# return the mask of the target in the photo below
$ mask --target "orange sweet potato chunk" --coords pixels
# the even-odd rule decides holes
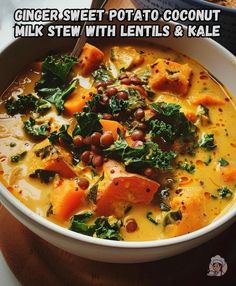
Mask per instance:
[[[76,112],[82,112],[83,109],[88,101],[92,99],[92,93],[96,91],[96,89],[94,88],[87,89],[80,87],[70,94],[65,103],[64,106],[66,113],[71,116]]]
[[[54,188],[51,194],[50,200],[53,207],[53,215],[58,219],[62,221],[68,220],[71,216],[83,206],[85,202],[85,195],[83,190],[79,188],[75,181],[73,180],[64,179],[59,182]]]
[[[232,183],[236,182],[236,167],[229,165],[222,168],[222,175],[224,182],[231,183]]]
[[[97,200],[96,211],[97,215],[105,215],[105,216],[114,214],[118,216],[122,213],[124,206],[127,206],[127,204],[149,204],[152,200],[154,195],[157,191],[160,185],[156,182],[139,175],[126,172],[120,163],[110,160],[104,164],[104,179],[99,187]]]
[[[75,177],[75,173],[70,165],[64,161],[62,157],[57,157],[59,158],[51,159],[45,162],[45,170],[57,172],[59,175],[65,178],[70,178]]]
[[[199,105],[212,106],[216,106],[224,104],[224,100],[220,98],[216,95],[215,95],[208,93],[203,93],[205,94],[200,94],[195,97],[192,98],[191,101],[194,105]]]
[[[164,59],[158,59],[155,63],[151,65],[151,75],[149,81],[149,85],[153,90],[158,91],[166,91],[183,96],[187,95],[189,89],[190,83],[190,79],[192,74],[192,70],[188,64],[182,64]]]
[[[103,132],[105,132],[110,131],[112,134],[115,141],[118,137],[118,132],[117,134],[118,128],[124,135],[125,129],[120,123],[116,121],[110,120],[101,119],[100,122],[102,126]]]
[[[79,71],[82,76],[86,77],[90,75],[93,71],[97,69],[102,62],[104,57],[104,53],[101,50],[94,46],[90,44],[86,43],[83,48],[81,53],[78,59],[78,64],[76,65],[76,69],[78,68]]]

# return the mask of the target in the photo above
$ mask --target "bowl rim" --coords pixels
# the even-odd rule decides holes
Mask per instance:
[[[200,4],[208,6],[208,7],[213,9],[213,8],[222,10],[231,14],[232,13],[236,14],[236,8],[232,7],[224,6],[216,3],[210,2],[206,0],[192,0],[190,1],[197,3],[195,4]]]
[[[6,206],[9,210],[12,210],[12,207],[17,209],[22,214],[32,221],[32,223],[37,224],[41,227],[45,228],[49,231],[55,232],[56,234],[69,239],[80,241],[84,243],[96,245],[98,246],[118,248],[143,249],[149,248],[168,247],[190,241],[194,240],[202,236],[206,235],[215,230],[219,228],[224,224],[228,222],[236,216],[236,207],[231,206],[231,208],[224,214],[217,218],[208,225],[202,228],[187,234],[182,235],[175,237],[163,239],[147,241],[119,241],[109,240],[92,237],[72,231],[54,223],[34,212],[17,199],[0,181],[0,201],[4,201],[4,198],[7,201]],[[222,53],[233,64],[236,70],[236,57],[232,53],[215,41],[209,38],[204,38],[204,40]],[[14,44],[15,41],[19,41],[20,39],[13,40],[6,46],[0,52],[0,54],[10,46]],[[179,24],[171,21],[169,23],[174,26]],[[204,67],[204,63],[199,63],[203,64]]]

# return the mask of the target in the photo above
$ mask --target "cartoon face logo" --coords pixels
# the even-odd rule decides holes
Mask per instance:
[[[209,270],[207,274],[209,276],[223,276],[227,271],[228,267],[226,262],[225,259],[220,256],[221,255],[217,255],[213,257],[212,256],[209,266]]]

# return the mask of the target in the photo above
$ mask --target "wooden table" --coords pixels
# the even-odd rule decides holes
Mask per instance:
[[[34,234],[26,228],[14,218],[2,207],[0,210],[0,246],[8,264],[18,279],[23,285],[36,286],[66,285],[97,286],[150,286],[188,285],[189,282],[191,286],[210,285],[224,285],[231,286],[236,285],[236,278],[235,274],[236,264],[236,223],[222,234],[216,238],[192,250],[177,256],[163,260],[149,263],[133,264],[110,264],[91,261],[74,256],[51,245]],[[209,262],[211,257],[218,254],[224,258],[228,264],[228,272],[222,277],[208,277],[207,275]]]
[[[164,286],[173,285],[179,286],[180,285],[225,285],[230,286],[236,285],[236,277],[235,273],[236,265],[236,223],[221,235],[199,247],[180,255],[167,259],[155,262],[129,265],[123,264],[112,264],[89,261],[69,254],[51,245],[38,237],[26,228],[8,213],[4,208],[0,206],[0,246],[8,264],[18,279],[23,285],[36,286],[66,285],[97,286],[142,286],[151,285],[155,286],[160,285]],[[222,277],[207,277],[208,267],[211,257],[218,254],[224,258],[228,264],[228,272]],[[134,7],[130,1],[118,0],[113,0],[108,2],[106,8],[130,8]]]

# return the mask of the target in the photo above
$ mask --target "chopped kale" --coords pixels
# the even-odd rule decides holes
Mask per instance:
[[[167,141],[169,142],[173,140],[173,135],[174,135],[172,130],[172,126],[171,125],[164,122],[160,120],[156,119],[150,121],[150,128],[151,126],[150,134],[152,138],[158,137],[162,137],[163,138]]]
[[[130,110],[136,110],[134,109],[145,107],[146,105],[144,98],[140,95],[138,91],[132,88],[129,88],[125,90],[128,94],[127,104],[127,108]]]
[[[41,89],[44,88],[50,88],[61,87],[66,81],[73,65],[77,62],[76,58],[68,56],[69,55],[65,55],[61,56],[47,56],[42,65],[42,75],[40,80],[36,83],[36,88],[35,86],[36,91],[40,92],[41,94]]]
[[[161,202],[160,205],[160,210],[163,211],[167,212],[171,210],[171,207],[165,203],[163,202]]]
[[[187,119],[183,112],[180,111],[181,107],[181,106],[177,104],[161,102],[156,102],[158,103],[152,103],[152,107],[157,113],[158,118],[167,124],[171,125],[173,134],[172,135],[173,139],[176,139],[181,137],[184,139],[195,139],[195,137],[197,129],[195,125],[190,121]]]
[[[50,171],[42,169],[36,169],[35,172],[29,175],[31,178],[35,178],[40,179],[40,180],[42,183],[46,183],[47,184],[53,180],[56,174],[56,172],[52,171]]]
[[[212,158],[210,154],[208,158],[205,162],[204,160],[203,163],[207,166],[212,162]]]
[[[122,226],[122,222],[121,221],[116,219],[113,217],[98,217],[95,221],[95,231],[94,236],[99,238],[113,240],[122,240],[122,238],[120,234],[120,227]]]
[[[223,158],[221,158],[218,162],[222,168],[223,167],[229,165],[229,162]]]
[[[24,128],[27,133],[33,137],[37,139],[42,139],[46,137],[47,137],[48,133],[49,125],[49,123],[45,123],[40,125],[38,125],[34,119],[30,117],[27,121],[24,122]]]
[[[186,158],[184,162],[179,162],[177,163],[177,167],[182,170],[184,170],[189,173],[192,174],[195,172],[195,165],[194,165],[190,163],[188,163],[188,160],[187,162]]]
[[[44,159],[51,155],[56,154],[58,154],[58,152],[53,145],[47,145],[47,146],[36,150],[35,153],[36,156],[42,158],[40,159]]]
[[[209,117],[209,109],[205,106],[201,104],[201,106],[200,104],[197,108],[197,115],[200,116],[205,115],[203,116]]]
[[[120,228],[122,224],[123,223],[119,220],[118,220],[113,217],[98,217],[93,224],[87,224],[88,220],[92,218],[93,214],[94,213],[89,212],[81,214],[77,215],[74,215],[71,222],[70,230],[81,233],[87,235],[104,239],[115,240],[122,240],[122,238],[120,234]]]
[[[24,114],[28,113],[28,112],[36,109],[36,104],[37,100],[36,97],[31,94],[27,95],[19,95],[17,99],[10,98],[6,101],[5,106],[8,114],[13,115],[18,114],[16,113]]]
[[[98,185],[97,183],[93,185],[89,190],[88,196],[87,196],[89,201],[93,202],[95,204],[97,200],[97,193],[98,189]]]
[[[94,203],[96,203],[97,199],[97,194],[99,182],[103,180],[104,178],[104,173],[91,188],[90,188],[87,196],[88,200]]]
[[[228,187],[224,187],[220,188],[216,191],[218,192],[220,197],[223,198],[228,198],[232,197],[233,193]]]
[[[64,109],[64,104],[65,100],[70,93],[75,89],[76,85],[76,81],[74,81],[64,88],[63,89],[58,87],[52,88],[48,88],[46,87],[41,89],[40,92],[41,93],[43,94],[45,99],[49,102],[55,105],[56,108],[59,114],[61,114]]]
[[[152,142],[146,142],[142,145],[135,148],[130,147],[124,138],[120,131],[119,134],[119,138],[108,148],[104,150],[104,153],[107,157],[116,159],[121,161],[128,167],[134,168],[138,168],[142,167],[149,166],[155,167],[164,170],[168,170],[172,169],[172,165],[174,160],[177,154],[171,151],[169,152],[164,152],[160,150],[157,144]]]
[[[109,107],[105,106],[102,104],[101,103],[102,98],[102,94],[94,94],[91,100],[90,100],[86,103],[87,105],[86,109],[85,107],[84,110],[86,112],[92,112],[96,111],[96,113],[101,112],[101,113],[108,112],[109,114],[110,110],[109,112]]]
[[[147,85],[148,84],[148,80],[151,75],[151,71],[150,70],[146,70],[141,74],[140,73],[139,77],[143,83],[143,84]]]
[[[158,225],[158,222],[153,218],[152,213],[150,210],[148,213],[147,211],[146,217],[149,221],[156,225]]]
[[[127,111],[128,107],[129,104],[127,100],[119,100],[116,96],[112,96],[109,102],[109,104],[110,110],[113,115],[116,114],[120,113],[122,111]]]
[[[217,146],[214,141],[214,134],[207,134],[203,133],[199,141],[198,140],[199,147],[206,149],[208,151],[210,151],[216,148]]]
[[[106,82],[112,79],[113,79],[113,77],[111,73],[110,73],[106,67],[106,66],[102,65],[104,66],[102,66],[98,69],[93,72],[92,75],[96,82]]]
[[[92,133],[97,131],[101,131],[102,127],[102,126],[99,121],[99,117],[96,113],[92,112],[83,112],[79,113],[75,113],[75,115],[74,115],[76,119],[78,124],[76,126],[73,132],[73,137],[77,135],[82,135],[83,137],[91,135]]]
[[[11,162],[14,163],[18,163],[19,161],[24,159],[27,153],[27,151],[24,151],[24,152],[17,154],[13,156],[11,156]]]
[[[39,113],[42,113],[46,111],[51,108],[51,104],[47,101],[43,99],[39,98],[35,95],[30,94],[28,95],[19,95],[17,99],[13,99],[12,97],[6,101],[5,106],[7,110],[7,114],[14,115],[18,113],[22,114],[26,114],[31,111],[35,111]]]
[[[159,205],[161,211],[170,211],[171,207],[166,203],[166,200],[169,195],[169,188],[163,188],[165,189],[158,190],[157,195],[157,202]]]
[[[69,147],[73,145],[73,138],[69,135],[68,131],[69,125],[62,125],[59,130],[59,132],[54,131],[54,132],[51,133],[48,139],[53,144],[59,143],[59,139],[62,139],[65,144]]]
[[[87,223],[89,219],[93,216],[93,213],[91,212],[86,212],[81,214],[75,215],[73,216],[71,222],[70,230],[81,233],[87,235],[92,236],[94,232],[94,225],[88,225]]]
[[[174,224],[177,221],[182,219],[182,214],[180,210],[176,211],[172,211],[166,214],[166,215],[163,220],[163,226],[166,226],[170,224]]]
[[[69,84],[67,82],[68,77],[72,66],[76,63],[76,59],[67,55],[62,56],[48,56],[44,61],[42,65],[42,75],[40,80],[36,83],[35,88],[36,92],[46,100],[51,103],[54,104],[57,109],[59,114],[64,110],[64,101],[69,94],[73,91],[76,85],[76,81],[74,81]]]

